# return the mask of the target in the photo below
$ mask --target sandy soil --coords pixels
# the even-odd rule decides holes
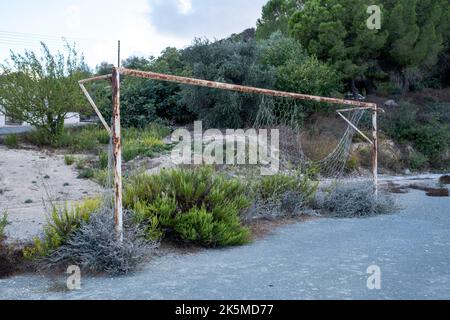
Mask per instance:
[[[0,213],[6,210],[9,216],[10,225],[6,229],[10,240],[28,240],[39,234],[45,221],[46,215],[52,203],[61,205],[97,195],[103,190],[93,181],[77,179],[77,173],[74,167],[65,166],[64,156],[30,150],[10,150],[0,145]]]

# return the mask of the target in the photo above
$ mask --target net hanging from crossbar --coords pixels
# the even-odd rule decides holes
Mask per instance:
[[[306,114],[306,109],[301,102],[292,99],[275,97],[262,96],[259,108],[254,125],[254,129],[278,129],[280,133],[280,163],[283,169],[289,169],[293,167],[304,166],[309,167],[313,166],[319,170],[322,176],[326,177],[335,178],[341,177],[345,171],[346,166],[351,150],[353,140],[356,130],[350,125],[348,125],[333,151],[320,160],[313,160],[307,156],[302,144],[302,136]],[[365,109],[356,108],[348,112],[347,119],[356,127],[359,125],[366,111]]]

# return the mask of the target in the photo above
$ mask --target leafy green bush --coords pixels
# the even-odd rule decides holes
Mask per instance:
[[[19,146],[17,135],[7,135],[5,138],[4,142],[7,147],[11,149],[15,149],[18,148],[18,144]]]
[[[403,101],[396,110],[388,114],[382,123],[387,134],[400,143],[412,143],[415,149],[430,160],[431,163],[438,163],[440,159],[450,145],[450,130],[448,104],[430,104],[420,107]]]
[[[135,220],[140,223],[147,224],[149,236],[163,236],[176,238],[188,242],[210,247],[236,245],[246,243],[249,239],[249,230],[241,224],[241,213],[250,206],[246,185],[236,179],[230,179],[220,174],[216,173],[208,166],[195,169],[179,169],[164,171],[157,175],[148,175],[144,174],[132,177],[125,185],[124,198],[124,206],[136,213]]]
[[[88,199],[79,204],[76,204],[71,207],[67,205],[63,208],[54,207],[50,215],[47,219],[47,223],[44,227],[42,237],[34,239],[34,244],[32,247],[24,249],[24,255],[29,259],[40,258],[48,256],[52,251],[58,248],[65,243],[75,231],[81,227],[82,223],[88,221],[92,213],[96,211],[101,205],[101,201],[98,199]]]

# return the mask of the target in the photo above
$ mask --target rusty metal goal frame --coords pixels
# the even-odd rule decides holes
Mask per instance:
[[[350,106],[352,108],[337,110],[338,115],[361,136],[371,144],[372,148],[372,170],[375,194],[378,194],[378,113],[381,111],[376,104],[367,102],[324,97],[266,89],[225,83],[158,73],[141,71],[124,68],[120,68],[114,67],[112,74],[105,75],[82,80],[79,83],[81,89],[105,128],[112,137],[113,149],[114,181],[114,214],[116,230],[119,240],[123,242],[122,189],[122,149],[121,132],[120,109],[120,76],[122,75],[154,80],[211,88],[246,93],[260,94],[275,97],[283,97],[295,99]],[[107,123],[90,95],[85,87],[86,83],[102,80],[110,80],[112,84],[112,108],[113,112],[112,129]],[[349,112],[355,110],[372,110],[372,140],[368,137],[354,124],[343,114]]]

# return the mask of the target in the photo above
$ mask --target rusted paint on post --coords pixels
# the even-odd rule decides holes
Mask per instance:
[[[112,132],[113,150],[114,178],[114,215],[117,237],[121,243],[123,240],[123,225],[122,192],[122,163],[121,140],[121,131],[120,108],[120,74],[118,68],[114,68],[112,76],[112,85],[113,95],[112,99],[113,107],[113,128]]]
[[[124,75],[150,79],[184,84],[212,88],[220,89],[245,93],[249,93],[273,96],[276,97],[283,97],[301,100],[307,100],[311,101],[335,104],[348,105],[359,107],[367,107],[375,109],[377,104],[358,101],[324,97],[323,97],[294,93],[251,87],[204,80],[157,73],[140,71],[123,68],[120,68],[120,73]]]
[[[373,125],[373,144],[372,161],[372,165],[374,184],[374,189],[375,195],[378,195],[378,118],[378,108],[376,104],[375,107],[373,111],[372,119]]]

